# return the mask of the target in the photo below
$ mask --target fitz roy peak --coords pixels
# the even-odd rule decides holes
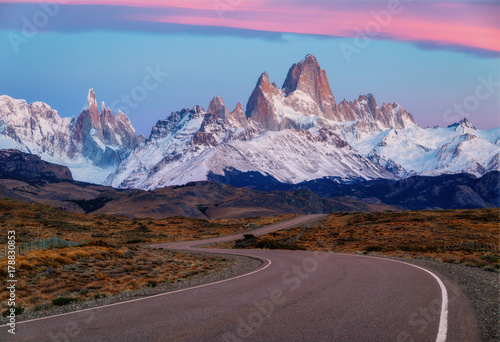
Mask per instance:
[[[0,95],[0,149],[16,149],[38,155],[46,161],[65,165],[71,170],[75,179],[106,184],[121,188],[151,189],[193,181],[212,180],[231,182],[243,172],[259,173],[271,180],[294,184],[325,177],[340,182],[353,182],[378,178],[397,179],[415,175],[434,175],[465,172],[480,176],[500,168],[500,127],[481,132],[466,119],[445,128],[421,128],[415,122],[412,115],[397,103],[379,105],[372,94],[361,95],[353,101],[336,101],[326,74],[314,56],[309,55],[291,67],[281,88],[271,81],[265,71],[259,78],[245,108],[239,102],[234,110],[227,108],[221,96],[214,96],[206,110],[199,106],[174,112],[167,118],[156,123],[148,139],[137,136],[129,119],[119,111],[115,117],[103,103],[99,110],[93,89],[89,91],[87,102],[77,119],[61,118],[57,112],[39,101],[29,105],[24,101]]]
[[[150,189],[209,179],[223,180],[240,172],[257,172],[285,183],[295,183],[327,177],[343,182],[382,178],[399,178],[415,174],[431,174],[467,172],[480,175],[498,167],[498,131],[481,132],[468,127],[466,133],[476,136],[473,142],[465,142],[462,131],[454,128],[438,129],[421,129],[411,115],[397,103],[378,105],[373,94],[362,95],[352,102],[344,100],[337,104],[325,73],[314,56],[308,54],[302,61],[292,66],[282,87],[270,82],[267,72],[261,75],[248,101],[245,112],[239,103],[234,111],[230,111],[225,105],[221,96],[214,97],[206,111],[200,106],[173,113],[168,119],[159,121],[152,130],[150,138],[143,144],[137,147],[108,179],[107,184],[117,187]],[[476,143],[484,147],[484,154],[475,156]]]
[[[321,69],[317,60],[313,55],[307,55],[305,59],[291,67],[281,89],[274,83],[270,83],[267,73],[262,74],[247,104],[246,116],[262,124],[266,130],[277,130],[295,128],[309,128],[319,121],[319,125],[324,125],[326,120],[333,122],[349,122],[356,121],[360,123],[356,128],[364,132],[377,131],[393,128],[398,129],[403,129],[410,125],[416,125],[413,117],[397,104],[385,104],[379,108],[373,95],[360,96],[358,100],[351,102],[343,100],[338,106],[332,92],[325,71]]]

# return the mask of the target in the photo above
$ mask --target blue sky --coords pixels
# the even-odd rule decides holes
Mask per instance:
[[[0,93],[32,102],[37,101],[46,102],[64,116],[77,116],[85,103],[88,90],[94,88],[98,101],[104,101],[115,112],[120,108],[128,115],[138,132],[147,136],[156,121],[167,117],[172,111],[197,105],[207,108],[212,97],[220,93],[231,111],[239,100],[244,107],[261,73],[267,70],[271,79],[281,86],[291,65],[310,53],[316,56],[327,73],[336,100],[355,100],[360,94],[373,93],[380,105],[384,102],[397,102],[412,113],[420,126],[437,125],[445,126],[461,119],[461,115],[456,106],[463,106],[469,120],[482,129],[498,127],[500,123],[500,86],[496,85],[500,80],[500,59],[497,55],[466,49],[392,39],[372,39],[362,48],[347,57],[342,49],[348,46],[355,46],[354,38],[294,33],[282,33],[226,27],[215,27],[172,24],[161,30],[152,29],[148,26],[84,28],[75,29],[63,28],[41,30],[16,46],[12,45],[13,34],[23,37],[22,24],[15,20],[25,12],[28,19],[37,11],[36,7],[3,7],[0,22],[11,11],[9,19],[0,24]],[[149,82],[149,89],[141,92],[144,80],[153,68],[169,75],[162,76],[160,82]],[[489,79],[495,82],[488,89],[480,85]],[[123,100],[123,95],[131,97],[133,106],[127,105]],[[479,100],[475,94],[478,87],[482,87]],[[61,21],[57,16],[50,20]]]

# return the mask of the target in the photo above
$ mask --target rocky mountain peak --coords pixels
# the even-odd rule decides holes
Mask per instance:
[[[476,127],[469,121],[465,118],[464,118],[459,122],[459,126],[463,127],[464,128],[468,128],[476,130]]]
[[[369,93],[366,95],[367,103],[368,101],[368,106],[373,113],[378,106],[375,98],[373,94]]]
[[[282,88],[286,97],[299,90],[312,98],[318,106],[323,117],[332,119],[335,118],[336,108],[336,103],[327,78],[326,71],[321,69],[318,60],[313,55],[309,54],[300,62],[292,65],[284,82]]]
[[[191,111],[192,113],[196,115],[202,114],[206,113],[205,112],[204,108],[198,105],[195,105]]]
[[[217,94],[217,96],[213,98],[208,108],[207,113],[211,114],[223,120],[230,114],[229,111],[225,105],[223,100],[221,96]]]
[[[47,119],[55,119],[59,118],[58,111],[54,110],[48,105],[42,102],[35,102],[31,104],[30,103],[29,107],[33,115],[37,116],[38,117],[43,117]]]
[[[242,106],[240,102],[238,102],[233,112],[226,116],[225,121],[227,123],[231,126],[240,128],[245,127],[247,126],[248,122],[244,111]]]
[[[264,83],[264,84],[268,84],[270,82],[269,80],[269,76],[267,72],[263,72],[259,78],[257,84],[257,86],[259,86]]]
[[[234,111],[235,112],[243,111],[242,104],[239,102],[237,102],[236,107]]]
[[[115,124],[115,118],[110,108],[106,107],[104,100],[101,105],[100,117],[101,125],[103,128],[107,126],[114,126]]]
[[[92,159],[98,166],[107,166],[117,164],[129,153],[131,149],[141,142],[143,138],[136,136],[135,131],[130,121],[126,115],[119,111],[116,118],[114,116],[110,108],[106,107],[105,101],[101,103],[101,109],[99,114],[95,93],[93,89],[90,89],[87,97],[87,101],[73,128],[73,138],[81,153],[85,156]]]
[[[127,131],[131,133],[135,134],[135,129],[130,120],[121,110],[118,110],[115,120],[116,123],[120,126],[121,126]]]
[[[277,96],[283,96],[282,90],[275,85],[270,83],[268,74],[265,71],[260,77],[254,90],[248,101],[246,111],[246,117],[262,124],[265,129],[272,130],[279,130],[279,122],[274,109],[273,99]]]
[[[87,100],[82,110],[82,112],[88,112],[91,116],[93,120],[97,120],[99,116],[99,112],[97,103],[94,91],[93,89],[90,89],[88,93]]]
[[[78,117],[75,129],[75,137],[78,142],[83,142],[87,133],[93,129],[96,133],[100,132],[102,136],[102,126],[95,94],[93,89],[90,89],[88,93],[87,100],[79,116]]]
[[[477,130],[477,128],[469,121],[465,118],[464,118],[458,122],[448,126],[448,128],[454,128],[455,131],[459,131],[463,132],[467,129]]]
[[[313,55],[308,54],[303,60],[298,63],[294,63],[290,69],[282,87],[284,91],[286,96],[298,89],[302,90],[307,93],[306,89],[307,83],[315,77],[321,77],[321,69],[317,60]]]

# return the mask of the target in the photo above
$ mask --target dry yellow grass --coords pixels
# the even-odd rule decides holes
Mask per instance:
[[[151,219],[132,219],[122,216],[81,214],[70,213],[60,209],[44,205],[20,202],[6,199],[0,199],[0,245],[7,243],[7,231],[14,229],[16,233],[16,241],[21,242],[28,242],[36,238],[45,239],[55,236],[75,242],[99,239],[115,244],[148,243],[165,242],[198,239],[203,239],[247,231],[262,226],[293,218],[294,215],[275,216],[244,219],[205,220],[182,217],[175,217],[157,220]]]
[[[202,275],[227,267],[230,262],[216,257],[208,257],[154,249],[102,246],[79,246],[77,247],[59,248],[42,251],[35,251],[16,258],[17,296],[17,305],[35,311],[51,307],[54,299],[61,297],[65,297],[83,300],[118,294],[124,291],[135,290],[148,286],[154,286],[174,282],[197,275]],[[1,260],[0,265],[0,282],[5,283],[6,279],[6,260]],[[6,309],[8,293],[4,290],[0,298],[0,307],[1,311]]]
[[[58,248],[42,251],[34,251],[26,255],[17,255],[16,260],[17,291],[18,305],[31,310],[40,310],[50,307],[53,299],[64,297],[86,300],[97,297],[113,295],[122,292],[175,281],[216,271],[228,266],[229,262],[220,258],[209,257],[142,248],[139,244],[162,242],[201,239],[247,231],[257,227],[292,218],[294,215],[234,220],[202,220],[180,217],[157,220],[149,219],[132,219],[122,216],[75,214],[49,206],[2,199],[0,203],[0,253],[7,241],[8,231],[14,230],[18,244],[36,239],[46,239],[54,236],[75,242],[86,241],[87,245],[64,248]],[[0,263],[0,282],[5,283],[7,260],[2,256]],[[6,309],[7,292],[3,291],[0,300],[0,310]]]

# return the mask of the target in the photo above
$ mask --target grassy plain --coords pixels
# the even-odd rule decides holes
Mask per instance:
[[[54,236],[71,241],[85,243],[80,246],[39,250],[16,256],[17,298],[17,305],[25,309],[37,311],[74,302],[113,295],[146,287],[152,287],[214,272],[229,266],[231,262],[225,258],[182,253],[141,247],[140,245],[149,243],[203,239],[247,231],[263,225],[271,224],[283,220],[291,219],[294,215],[232,220],[205,220],[177,217],[157,220],[151,219],[133,219],[121,216],[80,214],[70,213],[51,206],[1,199],[0,204],[0,282],[5,283],[7,260],[3,254],[9,230],[15,230],[17,244],[37,239],[47,239]],[[3,313],[7,306],[7,291],[3,291],[0,297],[0,309]]]
[[[414,258],[430,258],[440,261],[465,264],[478,267],[487,267],[487,270],[500,269],[500,209],[450,210],[364,213],[332,213],[325,222],[313,226],[296,228],[275,232],[256,238],[247,235],[247,241],[238,241],[236,247],[250,247],[286,249],[298,249],[316,251],[332,251],[346,253],[378,254]],[[228,243],[223,247],[234,247],[235,243]]]

